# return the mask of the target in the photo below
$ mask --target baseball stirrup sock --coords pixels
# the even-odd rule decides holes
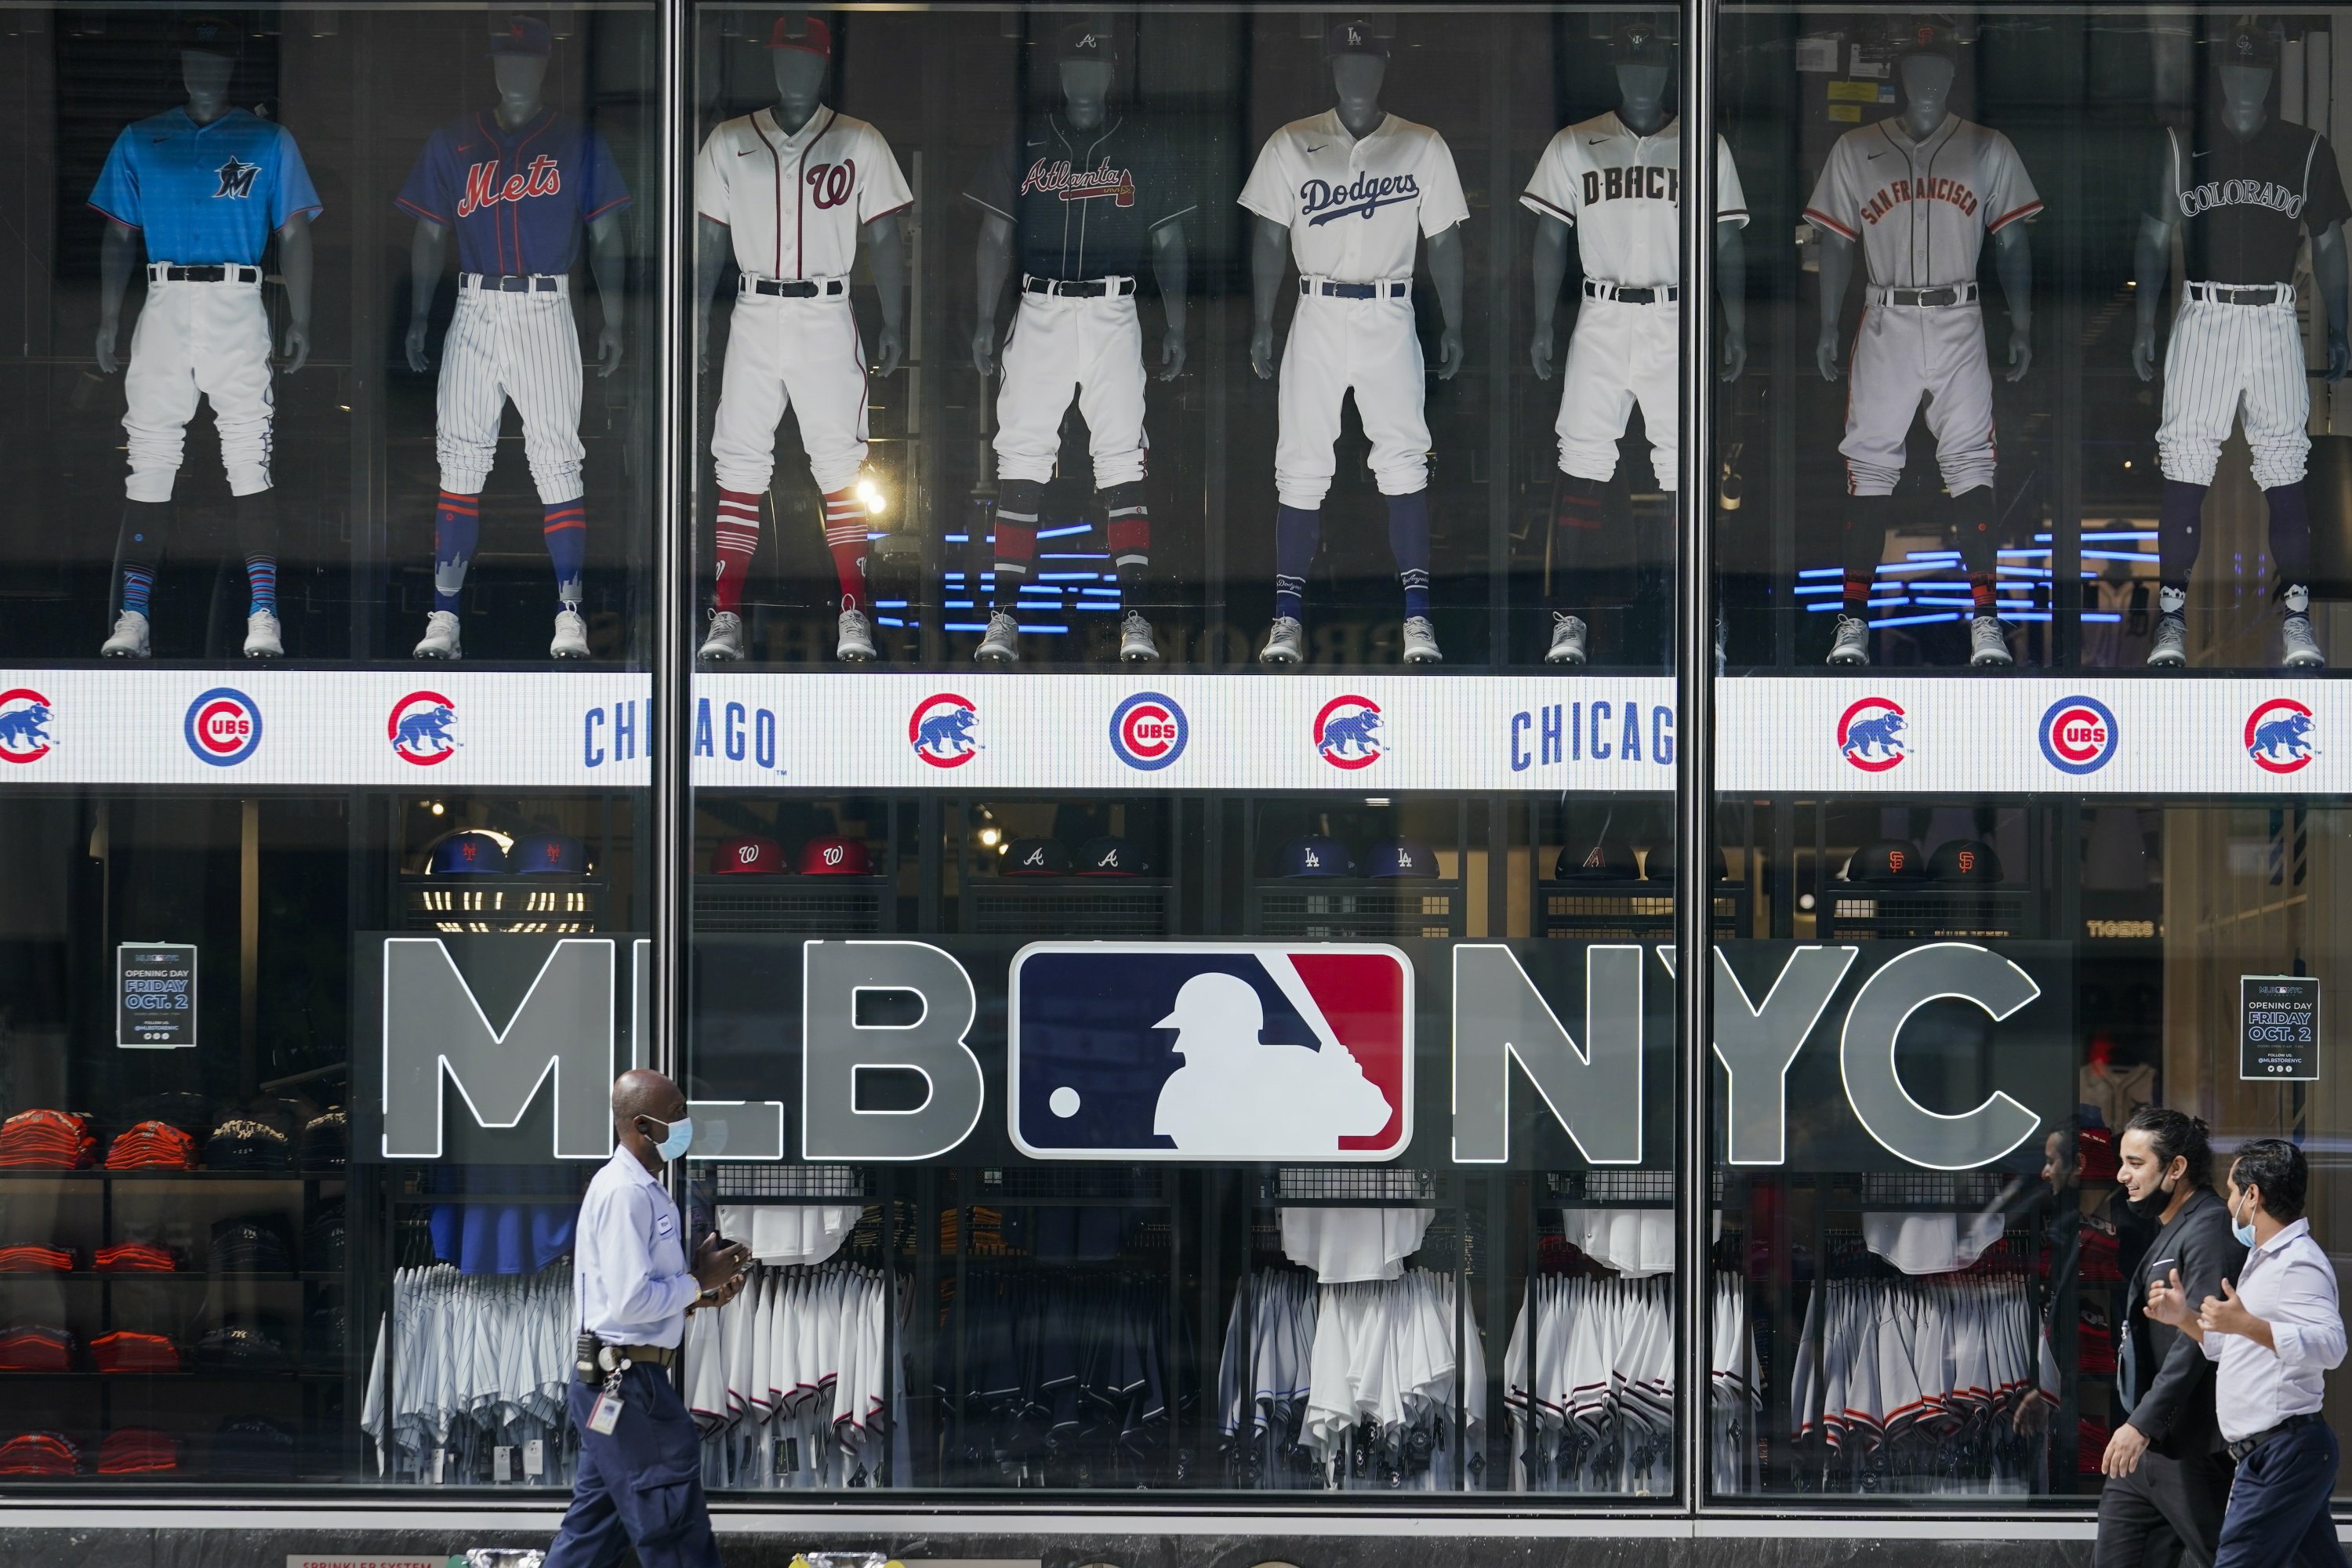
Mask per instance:
[[[1390,542],[1404,599],[1404,613],[1407,617],[1428,616],[1432,528],[1428,495],[1424,489],[1406,495],[1388,497]]]
[[[249,588],[249,614],[277,611],[276,508],[274,490],[265,489],[235,498],[233,503],[242,546]]]
[[[1979,486],[1952,498],[1962,563],[1969,583],[1973,615],[1983,616],[1994,615],[1997,597],[1998,555],[1997,517],[1994,492],[1989,486]]]
[[[1301,615],[1306,582],[1319,546],[1320,510],[1277,505],[1276,556],[1276,617],[1297,618]]]
[[[825,543],[834,562],[844,609],[863,607],[866,599],[868,515],[852,489],[845,489],[824,495]]]
[[[148,614],[153,581],[163,552],[171,514],[169,503],[127,500],[120,531],[118,553],[121,563],[121,610]]]
[[[2167,479],[2159,506],[2159,578],[2163,584],[2185,590],[2202,547],[2201,513],[2207,487]]]
[[[1009,479],[1003,481],[992,521],[993,534],[994,605],[1010,606],[1034,570],[1036,537],[1042,505],[1042,486],[1033,480]]]
[[[1850,497],[1844,524],[1843,564],[1843,603],[1845,615],[1863,616],[1885,549],[1892,497]]]
[[[722,488],[719,492],[714,537],[716,563],[713,599],[715,610],[727,613],[739,612],[746,574],[760,540],[761,497],[756,493],[730,491]]]
[[[585,546],[584,497],[544,506],[543,534],[556,580],[559,609],[577,610],[583,597]]]
[[[1106,489],[1101,497],[1107,514],[1106,531],[1108,546],[1118,582],[1124,587],[1134,588],[1145,582],[1150,566],[1150,521],[1140,482]]]
[[[478,498],[442,489],[436,507],[434,564],[434,607],[436,612],[457,613],[468,566],[475,556],[479,530]]]
[[[1602,528],[1601,491],[1598,483],[1577,476],[1560,475],[1556,484],[1552,570],[1550,577],[1550,608],[1570,609],[1569,592],[1587,537]]]
[[[247,556],[245,563],[249,589],[248,614],[277,613],[277,568],[275,556],[256,554]]]
[[[2283,585],[2305,584],[2310,576],[2311,532],[2305,483],[2300,480],[2269,489],[2264,493],[2269,513],[2269,535],[2273,566],[2278,583]]]

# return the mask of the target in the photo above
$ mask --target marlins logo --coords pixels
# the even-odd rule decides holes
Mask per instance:
[[[2112,761],[2117,750],[2118,731],[2114,713],[2104,704],[2087,696],[2074,696],[2054,702],[2042,716],[2037,735],[2046,760],[2064,773],[2080,775],[2095,772]]]
[[[1406,957],[1393,947],[1339,943],[1033,943],[1014,959],[1009,1002],[1011,1138],[1025,1154],[1045,1159],[1385,1161],[1402,1153],[1411,1139],[1412,977]]]
[[[460,744],[451,732],[456,721],[454,705],[446,696],[423,689],[404,696],[394,704],[387,719],[387,737],[395,753],[405,762],[417,766],[433,766],[447,761]]]
[[[259,172],[258,165],[244,163],[231,155],[215,172],[220,185],[213,194],[213,199],[248,199],[251,195],[256,177]]]
[[[53,742],[47,727],[53,714],[47,698],[31,689],[13,689],[0,693],[0,762],[26,764],[47,755]]]
[[[2242,739],[2249,757],[2261,770],[2278,774],[2293,773],[2307,767],[2317,753],[2313,743],[2315,719],[2310,708],[2293,699],[2273,699],[2256,707],[2246,720]]]
[[[1381,708],[1367,698],[1352,694],[1338,697],[1323,705],[1313,724],[1313,740],[1323,761],[1337,768],[1351,772],[1370,766],[1385,753]]]
[[[931,696],[917,705],[908,721],[908,740],[919,760],[936,768],[956,768],[971,761],[981,749],[976,706],[970,700],[951,692]]]
[[[241,763],[254,753],[262,739],[262,720],[257,705],[248,696],[233,689],[222,688],[201,692],[189,706],[184,720],[184,736],[194,755],[212,766],[227,767]]]
[[[1901,763],[1908,754],[1905,733],[1908,722],[1903,708],[1890,700],[1869,696],[1855,702],[1845,710],[1836,727],[1837,743],[1845,760],[1855,768],[1869,773],[1884,773]]]
[[[1123,700],[1113,712],[1108,731],[1112,749],[1124,763],[1139,771],[1156,771],[1171,765],[1183,752],[1189,738],[1189,723],[1181,708],[1171,699],[1156,692],[1139,692]]]

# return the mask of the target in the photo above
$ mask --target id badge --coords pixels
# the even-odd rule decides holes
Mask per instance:
[[[587,1424],[588,1430],[598,1435],[608,1436],[614,1430],[625,1403],[620,1396],[609,1391],[604,1391],[599,1394]]]

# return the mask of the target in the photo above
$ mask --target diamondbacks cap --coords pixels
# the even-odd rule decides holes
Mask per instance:
[[[838,836],[813,838],[802,848],[798,868],[801,875],[849,876],[870,875],[870,863],[866,846],[860,841]]]
[[[1556,880],[1602,881],[1632,881],[1637,879],[1637,868],[1631,849],[1618,835],[1606,831],[1587,846],[1564,845],[1556,860],[1553,874]]]
[[[1308,835],[1295,837],[1283,844],[1276,859],[1276,876],[1286,879],[1352,877],[1355,873],[1353,858],[1344,845],[1328,837]]]
[[[1046,837],[1026,837],[1013,840],[999,858],[998,870],[1000,875],[1016,877],[1065,877],[1072,874],[1073,865],[1068,850],[1057,840]]]
[[[1379,37],[1368,21],[1358,19],[1340,23],[1329,29],[1325,37],[1323,53],[1326,59],[1345,55],[1366,55],[1388,58],[1391,51],[1386,42]]]
[[[508,18],[503,26],[493,29],[490,39],[490,54],[494,56],[548,58],[551,53],[552,37],[549,25],[539,18],[517,15]]]
[[[2002,868],[1997,854],[1986,843],[1972,839],[1952,839],[1934,850],[1928,861],[1928,876],[1940,882],[1992,884],[2004,880]]]
[[[830,30],[826,23],[817,17],[787,16],[779,17],[773,24],[767,47],[771,50],[792,49],[807,52],[829,58],[832,52]]]
[[[1119,878],[1143,875],[1150,869],[1144,856],[1129,839],[1116,836],[1102,836],[1088,840],[1080,847],[1076,858],[1076,875],[1083,877]]]
[[[516,842],[509,855],[510,870],[516,875],[573,876],[585,875],[589,863],[583,842],[575,837],[557,834],[543,834],[525,837]]]
[[[1368,857],[1365,875],[1374,879],[1433,879],[1439,875],[1435,855],[1427,845],[1415,840],[1398,838],[1375,845]]]
[[[1108,30],[1083,23],[1063,28],[1056,37],[1056,58],[1063,62],[1098,62],[1110,60],[1117,53],[1116,40]]]
[[[1888,838],[1873,842],[1857,850],[1847,864],[1846,880],[1855,883],[1891,884],[1922,879],[1927,874],[1926,859],[1916,847],[1905,839]]]
[[[482,830],[466,830],[447,836],[432,849],[427,875],[503,875],[508,871],[507,851],[498,837]]]
[[[1674,62],[1674,45],[1654,24],[1636,22],[1618,28],[1611,38],[1610,54],[1612,64],[1671,67]]]
[[[1916,55],[1929,55],[1957,60],[1958,54],[1958,40],[1950,26],[1933,22],[1923,21],[1899,28],[1897,36],[1897,59]]]
[[[2239,19],[2216,43],[2215,64],[2275,68],[2279,62],[2278,39],[2270,30],[2251,17]]]
[[[212,14],[189,18],[177,28],[176,42],[180,52],[202,53],[232,59],[239,58],[243,40],[241,29],[225,18]]]
[[[1650,882],[1670,882],[1675,878],[1676,860],[1675,847],[1671,843],[1663,842],[1646,850],[1643,859],[1643,879]],[[1731,881],[1727,853],[1720,845],[1715,850],[1713,871],[1717,881]]]
[[[786,870],[782,847],[773,839],[757,836],[742,836],[723,840],[714,850],[709,867],[711,875],[783,874]]]

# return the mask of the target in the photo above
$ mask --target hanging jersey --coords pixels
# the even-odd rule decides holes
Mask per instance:
[[[550,109],[520,128],[509,130],[488,109],[462,117],[434,132],[395,201],[411,215],[457,233],[461,271],[487,275],[565,275],[575,266],[582,226],[628,205],[631,199],[608,146],[598,132]]]
[[[1444,137],[1432,128],[1387,115],[1370,135],[1360,140],[1348,132],[1336,110],[1282,126],[1267,140],[1238,199],[1243,207],[1290,229],[1293,258],[1302,275],[1360,284],[1411,277],[1418,237],[1437,235],[1467,219],[1468,210],[1454,163]]]
[[[1591,279],[1634,287],[1667,287],[1679,282],[1679,216],[1680,129],[1678,117],[1650,136],[1636,135],[1612,112],[1560,130],[1546,147],[1519,200],[1531,210],[1577,226],[1582,268]],[[1717,137],[1717,220],[1745,226],[1749,217],[1738,172],[1726,142]]]
[[[2261,285],[2291,282],[2303,230],[2318,237],[2347,216],[2347,198],[2335,154],[2326,137],[2306,127],[2272,119],[2252,137],[2242,137],[2217,124],[2193,139],[2167,127],[2157,194],[2168,209],[2158,216],[2180,228],[2187,276],[2190,281]]]
[[[887,140],[869,123],[821,107],[797,132],[788,135],[777,125],[771,108],[725,121],[708,136],[697,158],[694,178],[695,205],[700,216],[730,227],[737,266],[749,276],[795,280],[845,278],[854,267],[859,228],[867,222],[911,206],[913,199]]]
[[[126,127],[115,140],[88,204],[120,224],[143,231],[150,261],[195,265],[258,263],[271,233],[299,216],[323,210],[294,139],[285,128],[238,109],[198,127],[181,107]]]
[[[1849,132],[1835,143],[1802,216],[1806,221],[1863,245],[1872,284],[1900,288],[1939,288],[1974,281],[1984,237],[2040,212],[2042,205],[2012,144],[2000,132],[1949,116],[1925,141],[1913,141],[1898,116]]]
[[[1065,280],[1139,276],[1147,261],[1151,232],[1193,210],[1195,203],[1162,137],[1133,116],[1113,117],[1091,132],[1080,132],[1051,115],[1034,124],[985,164],[965,195],[973,204],[1015,224],[1020,270],[1032,277]]]

